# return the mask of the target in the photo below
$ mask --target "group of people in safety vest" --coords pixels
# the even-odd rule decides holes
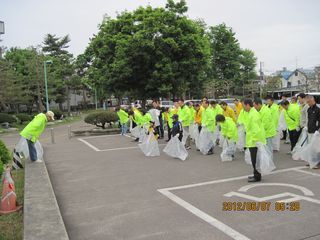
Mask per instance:
[[[288,132],[292,152],[297,144],[302,129],[310,129],[308,133],[310,138],[320,128],[320,110],[311,96],[301,94],[297,97],[293,97],[290,102],[284,98],[279,104],[275,103],[272,97],[267,97],[264,102],[260,98],[239,100],[234,98],[234,109],[225,102],[219,102],[215,100],[210,101],[206,98],[202,99],[200,103],[186,102],[182,99],[175,101],[173,107],[162,109],[158,101],[153,101],[152,107],[148,110],[133,107],[127,111],[120,107],[116,109],[121,125],[121,134],[126,134],[129,128],[132,135],[137,139],[133,140],[141,143],[139,145],[146,156],[160,156],[156,140],[164,138],[164,129],[167,130],[168,142],[164,152],[171,156],[184,160],[187,155],[187,150],[191,149],[191,142],[195,143],[196,149],[206,156],[214,153],[214,147],[220,145],[223,150],[221,154],[222,161],[230,161],[234,159],[236,150],[245,151],[253,170],[253,176],[248,177],[248,182],[256,182],[261,181],[261,174],[275,168],[273,161],[273,152],[280,150],[280,138],[285,139]],[[315,108],[316,114],[307,109]],[[308,123],[308,118],[316,119]],[[318,164],[312,167],[317,168]]]

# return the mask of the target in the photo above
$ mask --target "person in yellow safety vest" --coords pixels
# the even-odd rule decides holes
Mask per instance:
[[[280,109],[278,104],[274,103],[274,99],[272,97],[268,96],[266,98],[266,104],[270,110],[271,114],[272,120],[277,131],[277,129],[278,129],[280,113]]]
[[[226,102],[221,102],[220,104],[224,112],[223,111],[223,115],[226,117],[230,117],[236,124],[236,118],[234,110],[230,107],[228,105]]]
[[[203,108],[204,107],[200,106],[200,104],[195,104],[195,124],[199,125],[198,126],[199,133],[201,130],[201,123]]]
[[[167,142],[170,141],[171,137],[171,132],[173,125],[173,120],[172,118],[175,113],[174,114],[174,109],[172,108],[166,108],[166,109],[163,115],[164,116],[164,120],[167,125],[168,131],[168,139],[166,140]]]
[[[238,130],[235,122],[230,118],[220,114],[216,116],[216,121],[219,126],[220,124],[221,129],[221,133],[224,138],[227,139],[228,146],[232,147],[233,146],[234,146],[234,148],[232,148],[232,153],[229,155],[232,155],[232,161],[234,158],[235,150],[235,145],[238,140]]]
[[[123,135],[127,133],[128,127],[129,116],[128,113],[121,108],[119,107],[117,107],[116,110],[116,112],[119,118],[119,120],[121,127],[121,135]]]
[[[291,151],[292,151],[296,144],[299,138],[301,132],[300,129],[300,110],[299,106],[295,104],[291,104],[286,100],[284,100],[281,104],[284,109],[284,115],[286,124],[288,129],[291,147]],[[290,154],[290,153],[291,152],[287,153]]]
[[[222,114],[223,116],[223,110],[221,106],[216,102],[218,101],[213,100],[210,102],[210,106],[208,106],[212,108],[215,115]]]
[[[257,171],[256,165],[258,148],[257,147],[257,143],[260,142],[263,144],[266,144],[265,132],[262,123],[261,118],[259,114],[255,108],[253,107],[253,103],[251,99],[246,99],[245,98],[243,107],[248,114],[246,121],[244,123],[246,134],[246,147],[249,149],[253,168],[253,176],[249,176],[248,178],[248,182],[257,182],[261,181],[261,173]]]
[[[272,117],[271,112],[267,105],[263,105],[262,102],[263,101],[259,98],[256,98],[254,101],[254,105],[255,109],[259,112],[261,119],[263,127],[264,127],[267,146],[269,149],[271,154],[273,154],[273,139],[276,135],[277,133],[276,128],[273,121]]]
[[[191,115],[190,110],[188,106],[184,104],[184,100],[180,98],[179,102],[178,102],[180,107],[178,111],[179,120],[182,124],[183,128],[183,134],[186,138],[186,144],[185,142],[186,148],[187,150],[191,149],[191,142],[189,130],[190,122]]]
[[[138,109],[133,107],[129,112],[128,115],[129,113],[129,118],[132,122],[132,128],[134,128],[136,126],[142,127],[143,125],[143,117],[141,113]],[[139,140],[139,138],[137,138],[133,141],[138,142]]]
[[[33,120],[20,132],[20,135],[25,139],[26,139],[29,151],[30,160],[33,162],[37,162],[38,163],[42,162],[42,160],[38,158],[37,151],[35,147],[35,144],[38,139],[42,133],[45,129],[47,122],[52,121],[54,121],[54,114],[51,110],[46,113],[47,114],[41,113],[35,116]]]
[[[221,126],[221,130],[222,136],[234,142],[237,142],[238,140],[238,133],[236,125],[232,119],[223,115],[220,114],[216,116],[216,122]]]
[[[242,109],[243,109],[242,103],[237,99],[234,99],[235,109],[236,113],[236,117],[238,118]]]
[[[203,106],[204,110],[202,112],[201,122],[202,128],[206,128],[212,135],[215,131],[216,127],[216,123],[215,119],[216,115],[213,109],[210,105],[208,100],[204,100],[203,102]],[[213,153],[213,145],[212,148],[208,151],[207,155],[212,155]],[[213,135],[212,136],[213,138]]]
[[[189,103],[188,101],[186,105],[189,107],[190,111],[190,124],[194,124],[195,116],[196,109],[195,111],[193,104],[193,103],[191,100]]]

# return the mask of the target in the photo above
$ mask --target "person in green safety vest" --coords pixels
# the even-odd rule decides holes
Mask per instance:
[[[213,135],[215,131],[216,127],[216,124],[215,119],[216,115],[212,107],[211,108],[208,100],[204,100],[202,104],[203,108],[201,122],[202,127],[207,129],[212,137],[209,137],[213,139]],[[213,154],[214,146],[213,148],[213,143],[212,141],[212,145],[208,152],[203,154],[211,155]]]
[[[296,144],[299,138],[301,132],[300,129],[300,113],[301,115],[300,109],[298,105],[294,103],[292,104],[290,103],[286,100],[285,100],[281,102],[281,104],[284,110],[284,114],[285,120],[289,134],[290,141],[291,147],[291,151],[292,151]]]
[[[253,101],[250,99],[245,99],[244,102],[244,108],[245,110],[248,114],[246,121],[244,123],[246,135],[246,148],[248,148],[250,152],[251,160],[253,168],[253,176],[249,176],[248,178],[248,182],[257,182],[261,181],[261,173],[257,171],[256,165],[258,149],[257,144],[259,142],[263,144],[266,144],[265,132],[262,123],[260,115],[257,111],[253,106]]]
[[[266,106],[267,105],[262,104],[262,100],[260,98],[256,98],[254,101],[254,105],[255,109],[259,112],[264,130],[265,130],[265,136],[266,138],[267,146],[271,154],[273,154],[273,139],[276,135],[277,133],[275,125],[273,121],[270,109]]]
[[[28,147],[29,151],[30,160],[33,162],[38,162],[36,163],[42,162],[42,160],[38,158],[37,152],[35,146],[36,141],[37,141],[42,133],[45,129],[47,122],[52,121],[54,121],[54,114],[51,110],[46,113],[47,114],[41,113],[35,116],[33,120],[20,132],[20,135],[27,140]]]
[[[116,110],[116,112],[119,118],[119,120],[121,127],[121,135],[123,135],[127,133],[128,129],[129,116],[127,112],[120,107],[117,107]]]
[[[184,104],[184,100],[180,98],[179,102],[178,102],[180,107],[178,111],[179,120],[182,124],[183,128],[183,136],[184,138],[182,142],[185,144],[187,150],[191,149],[190,130],[190,128],[189,130],[191,116],[190,109],[187,105]]]

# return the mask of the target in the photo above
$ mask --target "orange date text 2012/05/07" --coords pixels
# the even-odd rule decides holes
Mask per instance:
[[[222,205],[222,211],[251,211],[256,212],[261,211],[259,212],[274,211],[281,211],[279,212],[286,211],[292,211],[290,212],[296,211],[300,211],[301,207],[300,206],[300,202],[274,202],[274,203],[266,201],[264,202],[257,202],[253,201],[247,202],[239,202],[235,201],[233,202],[229,201],[231,202],[223,202]]]

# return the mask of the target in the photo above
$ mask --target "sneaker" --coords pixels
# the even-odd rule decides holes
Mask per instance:
[[[186,150],[190,150],[191,148],[192,147],[188,146],[187,145]]]
[[[40,159],[38,159],[33,162],[38,163],[42,163],[44,161]]]

